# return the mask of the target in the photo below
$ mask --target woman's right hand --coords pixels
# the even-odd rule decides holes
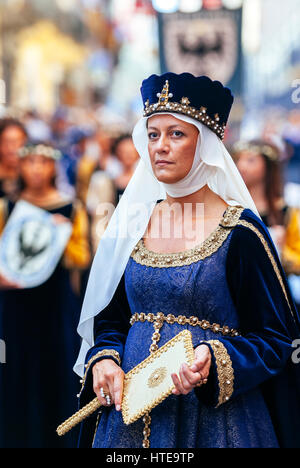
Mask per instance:
[[[103,388],[105,394],[109,394],[110,398],[111,404],[114,403],[117,411],[120,411],[121,407],[123,391],[124,373],[122,369],[111,359],[103,359],[95,364],[92,369],[93,375],[93,389],[100,402],[104,406],[109,406],[105,398],[101,396],[100,389]]]

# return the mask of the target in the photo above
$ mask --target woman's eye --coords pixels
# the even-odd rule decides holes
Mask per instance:
[[[176,137],[180,137],[184,135],[183,132],[182,132],[178,130],[174,130],[173,133],[174,136]]]
[[[152,132],[148,134],[148,137],[149,139],[153,139],[157,137],[157,133],[153,132]]]

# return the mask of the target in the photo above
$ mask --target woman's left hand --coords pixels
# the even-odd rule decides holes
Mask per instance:
[[[195,350],[195,358],[194,363],[190,367],[185,363],[181,365],[179,373],[179,378],[176,373],[171,374],[172,379],[176,389],[173,389],[172,393],[176,395],[184,394],[185,395],[194,389],[197,384],[201,381],[205,384],[209,374],[211,363],[211,354],[208,346],[204,345],[199,345]]]

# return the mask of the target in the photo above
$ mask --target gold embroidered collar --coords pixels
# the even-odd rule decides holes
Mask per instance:
[[[222,245],[231,231],[237,224],[244,208],[240,206],[228,206],[218,226],[208,237],[205,241],[191,249],[185,251],[174,253],[160,253],[148,250],[144,243],[143,238],[140,239],[131,253],[131,257],[138,263],[147,266],[162,268],[167,267],[172,267],[188,265],[203,259],[215,253]]]

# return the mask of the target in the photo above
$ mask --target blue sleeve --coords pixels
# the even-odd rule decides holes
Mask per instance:
[[[285,367],[293,351],[292,342],[299,334],[297,313],[289,290],[288,285],[275,248],[264,225],[254,219],[245,219],[233,229],[227,256],[226,271],[228,286],[239,317],[240,325],[240,336],[226,336],[205,342],[210,349],[212,356],[212,364],[207,385],[195,389],[196,395],[210,405],[217,407],[233,398],[259,386],[264,382],[279,374]]]
[[[115,293],[110,303],[99,315],[95,317],[94,326],[94,346],[89,351],[86,357],[86,361],[88,361],[97,353],[105,349],[112,349],[116,351],[122,360],[124,347],[130,326],[131,311],[128,303],[125,289],[125,285],[124,274],[123,274]]]
[[[112,359],[120,366],[122,359],[124,347],[130,326],[130,321],[131,313],[126,294],[124,273],[110,303],[95,317],[94,324],[94,346],[88,352],[86,356],[85,363],[86,367],[83,379],[81,380],[82,386],[80,393],[80,406],[86,404],[94,397],[92,381],[92,368],[95,363],[103,359]]]

